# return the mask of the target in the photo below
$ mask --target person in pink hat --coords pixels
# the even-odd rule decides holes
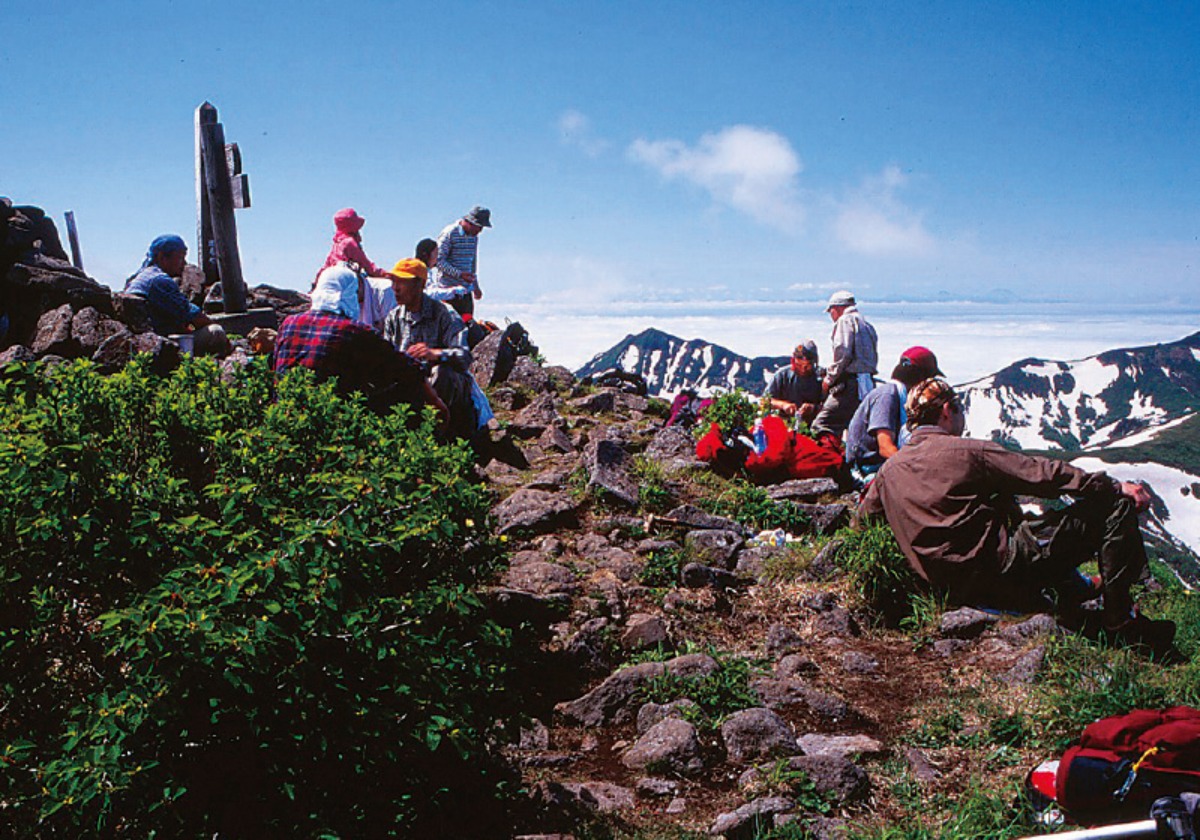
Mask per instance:
[[[365,219],[357,214],[353,208],[344,208],[334,214],[333,219],[336,229],[329,254],[317,274],[337,263],[353,263],[363,270],[371,277],[386,277],[386,273],[370,260],[362,247],[361,230],[365,223]]]

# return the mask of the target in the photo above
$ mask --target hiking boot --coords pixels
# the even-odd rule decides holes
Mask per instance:
[[[1175,622],[1168,620],[1154,620],[1141,615],[1137,615],[1114,627],[1102,627],[1100,634],[1101,638],[1113,644],[1143,649],[1157,656],[1168,656],[1173,650],[1173,643],[1176,631]]]

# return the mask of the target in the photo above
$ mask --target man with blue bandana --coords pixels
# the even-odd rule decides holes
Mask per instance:
[[[181,290],[176,279],[182,276],[186,264],[187,246],[178,235],[164,235],[156,238],[151,244],[141,268],[126,281],[125,294],[143,300],[152,329],[161,336],[185,334],[192,328],[193,352],[198,355],[228,353],[229,344],[223,328],[216,324],[196,305],[188,300]]]

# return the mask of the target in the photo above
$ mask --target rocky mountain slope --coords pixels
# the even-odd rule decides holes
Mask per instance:
[[[582,378],[613,368],[640,375],[647,383],[649,393],[654,396],[673,395],[687,388],[708,392],[717,389],[730,390],[736,387],[755,393],[761,392],[771,374],[788,363],[788,357],[765,357],[747,358],[720,346],[698,339],[684,340],[657,329],[648,329],[636,335],[630,335],[606,351],[597,355],[577,371],[576,375]]]

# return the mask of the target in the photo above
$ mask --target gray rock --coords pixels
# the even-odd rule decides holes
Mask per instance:
[[[753,708],[743,710],[730,715],[721,726],[721,734],[729,760],[735,764],[792,755],[799,752],[795,736],[790,727],[778,714],[766,708]]]
[[[626,412],[635,413],[639,412],[644,413],[649,409],[650,401],[645,397],[637,394],[618,391],[615,395],[616,407],[620,410]]]
[[[791,679],[799,677],[815,675],[820,671],[819,667],[811,658],[795,653],[784,655],[776,664],[775,672],[778,677],[785,679]]]
[[[605,673],[610,668],[608,646],[606,642],[606,633],[610,623],[608,618],[598,617],[586,621],[565,645],[565,652],[581,671],[591,674]]]
[[[998,616],[983,611],[968,607],[963,607],[943,614],[940,621],[939,630],[942,636],[946,638],[967,639],[976,638],[999,620]]]
[[[27,347],[17,344],[0,351],[0,367],[10,364],[17,363],[26,363],[35,361],[37,357],[35,353]]]
[[[818,504],[808,504],[791,502],[808,516],[810,524],[809,532],[821,535],[830,535],[849,523],[850,517],[850,509],[845,505],[840,503]]]
[[[505,347],[503,330],[496,330],[488,335],[472,349],[471,373],[482,388],[487,388],[505,381],[515,362],[511,347]]]
[[[576,574],[571,570],[560,564],[543,560],[534,560],[510,566],[503,577],[505,585],[515,589],[531,592],[542,595],[558,593],[571,594],[578,590],[579,584]]]
[[[935,653],[944,658],[948,658],[962,650],[970,647],[970,643],[964,639],[941,639],[934,642],[933,647]]]
[[[792,811],[794,806],[791,800],[781,797],[763,797],[746,804],[731,812],[720,814],[709,829],[709,834],[723,836],[729,840],[749,840],[759,834],[760,829],[774,827],[774,817]]]
[[[531,720],[529,728],[521,728],[519,736],[518,748],[522,750],[545,750],[549,748],[550,736],[548,727],[537,718]]]
[[[839,807],[864,800],[870,789],[870,782],[866,772],[843,756],[829,753],[799,756],[788,760],[789,769],[802,771],[808,776],[817,792]]]
[[[838,607],[839,600],[836,594],[827,590],[818,590],[802,597],[800,604],[803,608],[816,613],[821,613],[830,611]]]
[[[845,840],[849,835],[849,827],[845,820],[841,819],[822,816],[816,816],[806,821],[804,826],[805,830],[805,835],[808,840]]]
[[[514,389],[506,386],[498,386],[490,390],[488,394],[489,401],[494,409],[502,409],[508,411],[515,411],[526,405],[526,398]]]
[[[539,438],[537,443],[545,450],[551,450],[566,454],[574,452],[575,448],[573,441],[566,431],[557,424],[553,424],[546,427]]]
[[[577,380],[573,373],[567,368],[560,365],[551,365],[544,368],[545,372],[549,378],[551,386],[557,389],[569,389]]]
[[[643,734],[656,724],[670,718],[683,720],[687,709],[696,709],[697,705],[691,700],[684,698],[667,704],[647,703],[640,707],[637,713],[636,724],[638,734]]]
[[[739,533],[747,537],[751,535],[750,529],[731,519],[710,514],[697,507],[688,504],[676,507],[667,514],[667,518],[698,528],[718,530],[727,530]]]
[[[112,336],[103,342],[93,355],[92,360],[105,372],[111,372],[124,366],[136,355],[146,352],[150,357],[150,370],[159,375],[164,375],[177,368],[180,362],[180,350],[177,344],[152,332],[133,334],[126,331]]]
[[[696,563],[687,563],[681,571],[681,579],[684,586],[691,589],[710,588],[721,590],[735,589],[746,584],[747,581],[728,571]]]
[[[621,646],[628,650],[642,650],[670,644],[666,624],[660,617],[646,614],[634,614],[628,619],[620,640]]]
[[[860,635],[860,628],[850,612],[843,607],[836,607],[827,611],[819,613],[813,618],[810,626],[813,632],[819,636],[854,637]]]
[[[71,333],[82,355],[90,358],[99,348],[103,342],[112,336],[127,332],[127,328],[118,321],[104,315],[93,307],[86,307],[74,315],[71,324]]]
[[[1005,682],[1016,684],[1032,684],[1043,668],[1045,657],[1045,649],[1039,646],[1023,654],[1002,677]]]
[[[695,447],[695,441],[690,431],[679,426],[663,427],[657,432],[647,447],[645,453],[647,457],[655,461],[667,462],[677,459],[689,459],[694,457]]]
[[[671,551],[677,551],[681,549],[680,544],[672,540],[652,539],[644,539],[639,542],[635,548],[636,553],[643,556],[653,553],[663,553]]]
[[[108,288],[99,284],[71,266],[37,253],[10,267],[6,276],[0,277],[0,285],[7,286],[6,309],[10,322],[7,340],[15,344],[23,344],[36,350],[34,337],[38,330],[38,322],[44,314],[67,305],[75,312],[91,305],[105,314],[113,311],[112,293]],[[6,267],[0,264],[0,272]]]
[[[551,491],[555,491],[563,489],[569,477],[568,471],[557,469],[549,469],[539,473],[525,486],[531,489],[535,489]]]
[[[848,673],[860,675],[868,675],[877,673],[879,669],[879,662],[870,656],[856,651],[848,651],[842,655],[842,667]]]
[[[594,393],[586,396],[570,400],[568,404],[575,412],[594,415],[613,412],[616,406],[615,392],[611,389],[601,389]]]
[[[687,809],[687,800],[681,797],[673,798],[664,810],[664,813],[672,815],[684,813]]]
[[[844,542],[841,538],[835,538],[826,543],[813,558],[806,570],[806,577],[815,581],[823,581],[830,580],[837,576],[839,570],[836,561],[836,556]]]
[[[519,489],[497,506],[494,511],[498,521],[497,534],[535,534],[552,532],[575,524],[578,504],[565,494],[554,494],[534,489]]]
[[[702,676],[713,673],[718,667],[717,661],[705,654],[690,654],[673,659],[666,663],[658,662],[641,663],[615,672],[588,693],[577,699],[560,703],[555,708],[566,720],[586,726],[599,726],[610,722],[623,723],[633,716],[634,699],[642,686],[665,673],[684,678]]]
[[[570,604],[570,597],[564,594],[543,596],[523,591],[504,588],[495,588],[484,592],[481,599],[488,609],[490,616],[502,626],[513,627],[526,623],[538,626],[546,626],[561,619],[567,614]]]
[[[852,755],[875,755],[883,752],[884,746],[877,740],[865,735],[827,735],[815,733],[810,733],[800,737],[797,742],[805,755],[834,755],[844,757]]]
[[[600,491],[608,497],[634,508],[638,506],[639,496],[638,485],[629,472],[632,460],[624,448],[614,441],[605,439],[596,442],[594,448],[589,446],[585,453],[585,465],[590,476],[588,484],[589,489]]]
[[[743,549],[739,551],[735,559],[734,570],[740,575],[757,580],[761,580],[766,568],[766,564],[771,558],[790,550],[789,548],[771,545],[763,545]]]
[[[576,798],[577,802],[598,813],[610,813],[634,808],[636,803],[634,794],[632,790],[611,783],[599,781],[589,781],[585,782],[571,782],[563,783],[563,787]]]
[[[548,393],[544,393],[537,397],[514,417],[508,427],[510,432],[516,437],[526,439],[541,436],[550,426],[557,426],[562,423],[562,419],[556,408],[557,402],[555,395]]]
[[[688,532],[685,537],[684,546],[695,561],[704,564],[727,570],[732,568],[734,557],[744,544],[744,540],[738,532],[727,530],[698,529]]]
[[[686,721],[668,717],[649,728],[621,758],[622,764],[628,768],[639,771],[651,770],[685,776],[699,774],[703,769],[703,762],[700,756],[700,746],[695,727]]]
[[[907,747],[904,752],[904,756],[914,777],[921,783],[926,784],[936,780],[941,776],[940,772],[935,768],[922,751],[915,747]]]
[[[1067,632],[1060,626],[1052,616],[1043,613],[1035,615],[1024,621],[1013,624],[1002,624],[997,631],[998,635],[1013,643],[1019,643],[1042,636],[1061,636]]]
[[[67,357],[77,356],[79,349],[78,343],[72,339],[71,324],[74,317],[74,312],[69,304],[64,304],[43,314],[38,320],[30,347],[38,355],[52,354]]]
[[[506,380],[509,384],[524,387],[536,393],[541,393],[550,389],[551,385],[550,377],[544,369],[528,356],[518,356]]]
[[[774,624],[769,627],[766,638],[766,651],[769,657],[777,657],[794,652],[804,647],[805,643],[801,636],[794,629],[782,624]]]
[[[847,703],[839,698],[794,679],[781,679],[761,677],[752,681],[752,687],[765,705],[771,708],[782,708],[799,705],[804,707],[819,717],[832,721],[838,721],[847,717],[851,711]]]
[[[638,795],[647,798],[663,798],[676,795],[679,788],[679,783],[673,780],[650,777],[643,777],[636,782],[635,789]]]
[[[772,499],[811,503],[816,502],[821,496],[837,494],[839,489],[836,481],[830,478],[812,478],[785,481],[767,488],[768,493]]]

